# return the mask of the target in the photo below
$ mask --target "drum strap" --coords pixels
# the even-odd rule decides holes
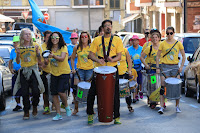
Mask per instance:
[[[102,36],[102,43],[103,51],[105,62],[108,62],[107,57],[109,57],[110,50],[113,38],[112,34],[109,42],[108,51],[106,53],[105,46],[104,42],[105,44],[104,40],[104,36]]]

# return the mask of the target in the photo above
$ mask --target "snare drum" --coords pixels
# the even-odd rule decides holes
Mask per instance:
[[[129,80],[125,79],[119,79],[119,85],[120,97],[130,96],[128,95],[130,95],[129,84]]]
[[[94,68],[95,75],[94,75],[96,83],[97,98],[98,108],[98,117],[100,122],[111,122],[113,119],[113,111],[114,101],[115,83],[115,74],[117,70],[115,67],[107,66],[102,66]]]
[[[177,78],[171,77],[166,79],[165,80],[166,86],[166,90],[164,91],[166,91],[164,96],[168,99],[174,100],[175,99],[180,99],[181,97],[182,80]]]
[[[76,100],[80,102],[85,102],[86,104],[87,100],[87,97],[89,90],[91,86],[91,83],[89,82],[82,81],[78,83],[77,88],[77,93]]]
[[[50,50],[46,50],[42,52],[42,53],[43,58],[48,58],[49,54],[50,56],[51,51]]]

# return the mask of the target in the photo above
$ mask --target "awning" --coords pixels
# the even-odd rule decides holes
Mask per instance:
[[[15,20],[11,18],[4,15],[0,14],[0,22],[15,22]]]
[[[141,17],[140,14],[135,14],[133,15],[132,15],[123,19],[122,18],[122,23],[124,27],[126,23],[132,21]]]

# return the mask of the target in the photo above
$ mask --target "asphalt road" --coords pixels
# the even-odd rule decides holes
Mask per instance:
[[[32,115],[29,120],[23,120],[23,111],[19,112],[13,112],[12,110],[15,106],[15,102],[11,100],[13,98],[9,97],[7,99],[7,106],[6,111],[1,113],[0,120],[0,133],[47,133],[55,133],[53,132],[62,133],[67,133],[65,132],[74,133],[78,132],[83,133],[93,132],[98,133],[113,133],[111,132],[120,133],[137,133],[196,133],[200,133],[200,104],[197,103],[195,98],[187,98],[182,96],[180,104],[180,107],[182,111],[181,113],[175,113],[175,101],[169,101],[166,103],[167,107],[164,111],[163,115],[157,114],[158,108],[152,109],[149,108],[146,103],[146,97],[145,97],[137,103],[132,105],[135,111],[134,113],[129,113],[125,102],[124,98],[121,98],[121,104],[120,108],[121,118],[122,125],[114,125],[113,122],[107,123],[102,123],[98,122],[97,113],[94,117],[94,124],[91,126],[87,125],[86,104],[79,104],[79,112],[77,116],[66,117],[64,108],[60,111],[62,111],[63,120],[57,121],[52,121],[52,118],[56,115],[55,111],[53,111],[48,115],[43,115],[43,105],[42,96],[38,108],[39,112],[37,118],[33,118]],[[75,107],[71,103],[73,97],[69,97],[70,108]],[[95,112],[97,112],[97,107],[95,104]],[[31,115],[32,110],[30,110]]]

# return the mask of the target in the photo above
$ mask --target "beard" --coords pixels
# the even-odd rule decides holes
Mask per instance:
[[[108,34],[112,33],[111,32],[111,29],[108,28],[105,33]]]

